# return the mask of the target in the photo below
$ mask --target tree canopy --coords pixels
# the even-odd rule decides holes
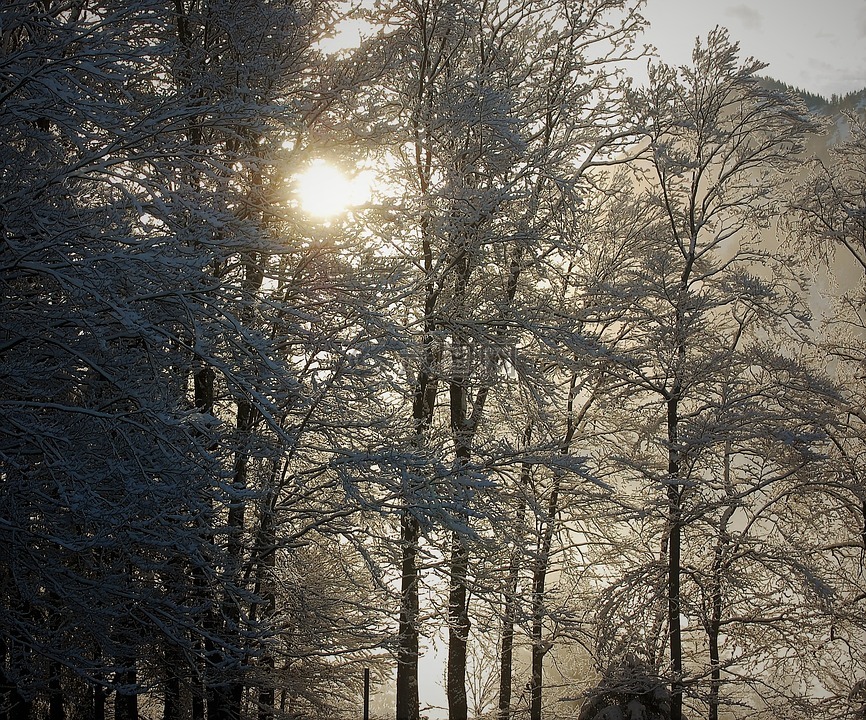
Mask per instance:
[[[453,720],[579,717],[583,720],[858,717],[863,714],[866,527],[863,457],[864,120],[856,111],[838,119],[841,140],[811,156],[828,130],[794,92],[759,75],[764,69],[720,27],[696,42],[690,66],[652,62],[643,87],[628,79],[628,64],[646,61],[640,3],[629,0],[391,0],[358,6],[314,0],[12,0],[0,10],[0,720],[347,718],[361,713],[365,671],[372,671],[374,716],[418,720],[435,711]],[[353,21],[365,28],[358,43],[330,51],[326,42]],[[309,168],[327,168],[317,212],[300,200],[313,187]],[[443,708],[435,709],[427,663],[441,665]],[[340,198],[353,176],[369,180],[366,197]]]

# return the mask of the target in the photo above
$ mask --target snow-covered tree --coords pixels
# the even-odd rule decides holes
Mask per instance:
[[[671,700],[669,691],[663,679],[657,676],[634,656],[627,656],[606,669],[598,686],[591,691],[581,710],[578,720],[669,720]]]
[[[645,129],[643,159],[635,163],[639,213],[647,224],[626,249],[617,272],[595,288],[581,318],[591,338],[594,322],[599,331],[594,337],[608,373],[629,388],[630,399],[622,406],[645,417],[633,430],[631,450],[621,461],[636,473],[634,482],[659,491],[661,498],[650,500],[651,515],[658,515],[660,558],[647,566],[663,564],[665,609],[656,631],[666,629],[661,647],[668,647],[671,684],[671,717],[680,719],[686,681],[682,619],[690,601],[682,583],[691,577],[694,560],[690,543],[696,523],[711,511],[707,503],[722,473],[710,460],[726,436],[745,452],[746,439],[733,441],[732,428],[720,425],[730,412],[738,413],[747,437],[789,437],[792,444],[807,447],[811,434],[808,421],[753,412],[749,403],[764,381],[760,374],[788,361],[762,349],[768,335],[775,342],[799,342],[786,329],[803,325],[806,315],[798,296],[798,281],[784,260],[761,245],[761,236],[776,212],[771,188],[802,147],[802,136],[814,126],[794,99],[764,88],[754,74],[764,66],[754,60],[739,61],[737,45],[719,28],[694,49],[692,66],[677,69],[664,65],[651,65],[648,89],[635,94],[636,112],[642,115]],[[732,371],[746,387],[734,399],[723,392]],[[710,673],[718,683],[718,658],[712,653]],[[704,536],[695,534],[697,558]],[[662,566],[646,576],[660,578]],[[720,538],[730,531],[719,526]]]
[[[296,374],[282,351],[292,335],[310,335],[293,306],[302,291],[280,275],[287,247],[274,218],[279,188],[273,159],[284,141],[280,129],[298,123],[305,105],[298,99],[317,6],[285,2],[107,2],[14,2],[0,8],[2,51],[2,200],[2,408],[9,420],[0,437],[3,507],[2,642],[4,701],[16,717],[25,717],[38,693],[49,697],[53,718],[64,711],[60,678],[75,673],[90,685],[95,714],[101,714],[107,691],[116,690],[115,716],[136,717],[137,695],[145,687],[160,689],[168,718],[180,716],[182,697],[191,698],[194,715],[238,717],[243,670],[271,630],[255,618],[257,566],[248,568],[249,501],[263,493],[260,482],[294,438],[286,429],[286,413],[307,414]]]
[[[473,548],[497,536],[490,526],[502,505],[490,483],[496,479],[519,484],[521,445],[526,422],[511,423],[510,411],[531,417],[532,409],[508,407],[509,400],[544,401],[548,381],[531,352],[525,355],[517,346],[538,347],[532,318],[543,310],[537,284],[544,280],[541,259],[561,242],[584,171],[625,140],[619,124],[621,101],[609,62],[631,53],[633,35],[641,21],[632,3],[396,2],[378,7],[373,21],[384,26],[383,34],[361,47],[363,57],[387,57],[384,73],[358,101],[364,118],[371,107],[380,107],[390,130],[382,136],[376,155],[389,176],[367,218],[367,233],[382,250],[392,288],[385,298],[401,351],[399,376],[387,369],[407,417],[401,449],[410,472],[392,482],[397,496],[382,507],[400,514],[402,591],[397,659],[397,717],[414,718],[418,716],[417,663],[419,648],[419,563],[424,552],[447,555],[448,697],[452,718],[467,717],[465,678],[472,578],[485,573]],[[536,714],[540,713],[540,661],[535,678]],[[530,388],[521,394],[505,389],[516,382]],[[507,667],[502,685],[511,691],[511,670]],[[543,585],[537,586],[538,608],[542,608]]]
[[[861,112],[837,118],[842,137],[828,150],[824,149],[807,164],[791,195],[788,229],[791,245],[808,265],[818,264],[817,282],[823,274],[831,280],[816,299],[823,322],[818,328],[818,352],[814,363],[827,366],[839,388],[831,403],[833,418],[827,425],[831,446],[823,473],[809,502],[792,509],[798,522],[791,527],[788,537],[791,547],[807,548],[825,585],[815,616],[822,622],[814,631],[817,651],[808,659],[821,667],[821,685],[839,712],[850,711],[849,703],[857,705],[861,696],[863,655],[859,652],[866,623],[863,610],[866,510],[863,479],[864,408],[863,381],[864,343],[863,297],[866,241],[866,122]],[[818,532],[805,533],[804,517],[815,522]]]

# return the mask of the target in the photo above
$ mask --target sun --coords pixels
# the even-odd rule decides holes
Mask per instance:
[[[369,195],[369,181],[364,173],[360,173],[353,178],[349,178],[337,168],[323,160],[314,160],[305,171],[295,178],[295,190],[301,209],[308,215],[322,219],[333,218],[345,212],[350,208],[364,203]]]

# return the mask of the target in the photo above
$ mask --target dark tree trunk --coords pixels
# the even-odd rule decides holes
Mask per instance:
[[[259,690],[258,701],[258,714],[259,720],[272,720],[275,716],[275,688],[274,669],[275,665],[273,656],[269,654],[262,659],[260,666],[264,671],[265,678],[262,685]]]
[[[734,494],[731,482],[731,444],[729,440],[725,447],[724,470],[724,481],[728,503],[720,518],[712,568],[711,586],[711,607],[707,631],[711,674],[708,702],[708,720],[718,720],[719,712],[721,677],[721,663],[719,645],[719,636],[723,617],[722,574],[730,547],[730,537],[728,531],[728,526],[734,512]]]
[[[192,720],[205,720],[205,700],[199,684],[198,683],[192,694],[191,703],[191,708]]]
[[[400,546],[401,550],[401,598],[397,658],[396,699],[396,720],[420,720],[418,677],[419,629],[419,574],[417,562],[420,538],[419,519],[413,514],[414,488],[408,483],[403,490],[403,508],[401,512]],[[429,218],[423,216],[421,222],[423,264],[428,277],[425,286],[423,360],[413,390],[412,420],[415,443],[419,449],[423,447],[432,422],[438,388],[438,384],[433,372],[437,365],[437,356],[434,313],[436,301],[436,289],[433,273],[433,255],[429,229]],[[427,175],[422,172],[422,191],[426,191],[427,186],[423,179],[429,175],[429,159]]]
[[[532,643],[530,689],[530,720],[542,720],[543,664],[544,658],[550,648],[543,635],[543,625],[545,613],[545,601],[546,579],[549,568],[555,521],[559,510],[559,495],[563,472],[555,471],[548,503],[547,512],[542,525],[542,536],[533,570],[532,611],[531,637]],[[570,444],[572,429],[570,428],[565,448]]]
[[[710,620],[708,630],[709,652],[711,670],[710,687],[708,702],[708,720],[718,720],[721,673],[719,646],[719,637],[721,613],[721,592],[719,583],[714,581],[712,591],[712,603]],[[716,561],[718,561],[720,554],[717,546]],[[714,570],[716,570],[716,562],[714,562]]]
[[[192,720],[205,720],[206,711],[207,683],[208,671],[206,667],[206,661],[201,658],[203,652],[212,656],[213,650],[208,641],[204,642],[205,648],[199,640],[197,651],[197,671],[199,675],[193,688],[191,709],[192,715]],[[194,400],[196,408],[203,414],[213,414],[216,374],[214,370],[209,367],[205,367],[194,373]],[[213,591],[207,580],[197,568],[193,568],[194,586],[195,592],[199,595],[202,602],[213,600]],[[212,612],[208,611],[204,621],[210,632],[216,632],[216,622]],[[213,537],[209,529],[206,541],[213,543]],[[212,514],[212,499],[208,496],[207,501],[209,508]],[[205,678],[204,683],[200,678]]]
[[[9,720],[30,720],[32,709],[32,701],[26,700],[21,694],[17,688],[13,688],[9,694]]]
[[[451,548],[448,609],[448,652],[446,672],[446,693],[449,711],[449,720],[468,720],[468,709],[466,686],[467,648],[470,625],[468,610],[468,590],[467,585],[469,561],[468,538],[460,531],[454,530],[451,537]],[[467,419],[467,399],[468,353],[465,340],[458,331],[453,337],[452,356],[452,377],[449,389],[450,421],[455,450],[455,495],[460,506],[458,511],[464,524],[469,525],[468,508],[471,496],[465,473],[471,457],[473,430]],[[462,303],[466,290],[465,286],[468,275],[468,264],[465,259],[459,263],[455,292],[458,302]]]
[[[532,648],[531,653],[530,698],[530,720],[541,720],[542,716],[543,674],[543,662],[546,651],[543,645],[543,606],[538,606],[533,612],[531,631]],[[533,595],[538,590],[543,596],[544,588],[544,578],[547,573],[539,568],[536,572],[533,583],[535,589]]]
[[[126,661],[129,663],[127,669],[119,673],[118,681],[121,686],[115,693],[115,720],[138,720],[138,697],[135,688],[137,681],[137,673],[134,661]]]
[[[243,685],[236,682],[232,682],[212,688],[207,705],[207,720],[241,720],[241,708],[243,697]]]
[[[498,704],[498,720],[509,720],[510,715],[513,669],[513,655],[514,627],[516,620],[516,600],[519,576],[519,566],[514,560],[514,552],[512,552],[512,561],[510,566],[504,603],[501,635],[500,656],[499,697]]]
[[[3,705],[7,708],[9,720],[29,720],[32,710],[32,701],[25,698],[14,681],[10,681],[2,671],[4,666],[0,665],[0,671],[6,697],[0,699],[0,701],[6,701]],[[13,638],[4,644],[5,656],[0,656],[0,660],[6,660],[13,671],[20,676],[26,676],[29,672],[30,662],[29,653],[24,644]],[[32,611],[28,604],[22,603],[22,614],[32,617]]]
[[[180,681],[173,669],[168,669],[168,676],[165,682],[164,695],[163,720],[181,720],[182,710]]]
[[[276,596],[274,586],[274,575],[276,562],[275,505],[277,498],[277,480],[280,463],[273,461],[271,469],[268,492],[263,499],[262,512],[255,552],[256,596],[261,598],[261,612],[269,622],[272,622],[276,607]],[[276,693],[275,660],[271,648],[266,646],[259,662],[261,681],[258,694],[258,720],[272,720],[275,716]],[[257,617],[257,607],[253,607],[254,617]]]
[[[543,636],[543,624],[545,612],[545,597],[546,583],[556,519],[559,512],[559,495],[564,472],[555,470],[553,477],[546,514],[542,519],[540,526],[542,533],[533,565],[532,611],[531,636],[532,641],[530,688],[530,720],[542,720],[543,671],[543,660],[550,648]],[[594,399],[590,398],[578,412],[574,411],[577,391],[577,376],[572,374],[567,402],[567,413],[566,432],[559,449],[561,455],[568,455],[578,425],[583,419]]]
[[[533,573],[531,639],[530,711],[530,720],[542,720],[543,668],[543,660],[549,649],[543,635],[545,610],[545,600],[546,578],[549,568],[550,551],[552,542],[554,519],[558,506],[558,494],[560,479],[560,473],[555,476],[548,509],[548,513],[543,525],[541,544],[534,564]]]
[[[418,646],[419,642],[417,625],[419,609],[417,557],[420,530],[418,522],[409,509],[404,509],[401,521],[401,544],[402,552],[401,575],[401,607],[400,612],[397,663],[396,708],[396,720],[419,720],[418,667]]]
[[[62,687],[61,665],[57,662],[51,662],[51,672],[49,680],[49,699],[48,720],[65,720],[66,717]]]
[[[449,711],[449,720],[468,720],[468,705],[465,685],[467,646],[470,623],[468,612],[467,587],[467,577],[469,557],[469,550],[464,537],[458,532],[453,532],[452,537],[450,586],[449,593],[449,637],[446,687]]]
[[[227,675],[216,675],[208,697],[208,720],[240,720],[243,695],[245,687],[236,670]],[[257,411],[247,400],[238,400],[237,405],[236,425],[238,446],[235,450],[232,488],[240,494],[246,490],[248,485],[248,461],[247,443],[257,420]],[[243,535],[245,524],[246,501],[240,497],[232,497],[227,519],[227,552],[229,565],[227,576],[239,582],[243,555]],[[241,618],[239,600],[227,589],[222,600],[222,631],[234,646],[227,654],[216,650],[212,655],[219,664],[235,665],[242,659],[230,657],[231,653],[239,651],[242,641],[238,632]]]
[[[105,711],[106,705],[106,695],[105,688],[100,684],[95,684],[92,689],[92,716],[93,720],[105,720],[106,715]]]
[[[509,560],[509,566],[505,592],[501,633],[498,720],[509,720],[511,712],[511,698],[512,690],[514,627],[517,616],[517,597],[522,553],[519,543],[520,533],[524,525],[526,504],[524,493],[529,484],[531,467],[528,463],[523,463],[521,470],[520,492],[514,530],[515,534]],[[529,445],[531,437],[531,426],[527,426],[524,436],[524,448]]]
[[[669,450],[668,477],[668,612],[671,682],[671,720],[681,720],[682,714],[683,687],[682,670],[682,645],[680,589],[681,557],[681,490],[679,483],[678,416],[679,388],[675,387],[667,402],[667,423]]]

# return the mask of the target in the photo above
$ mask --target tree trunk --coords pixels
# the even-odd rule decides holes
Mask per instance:
[[[61,665],[57,662],[52,662],[49,683],[49,699],[48,720],[65,720],[66,716],[64,705],[64,700],[62,688]]]
[[[682,645],[680,591],[681,553],[681,490],[679,485],[678,420],[679,387],[675,387],[667,403],[668,456],[669,460],[668,467],[668,611],[671,681],[671,720],[681,720],[683,684],[682,679]]]
[[[259,688],[258,703],[258,714],[259,720],[272,720],[275,716],[275,685],[274,670],[275,664],[273,655],[268,654],[260,661],[260,667],[266,672],[262,673],[267,676],[263,681],[263,685]]]
[[[165,682],[164,695],[163,720],[181,720],[182,713],[181,698],[181,690],[180,681],[176,673],[170,668]]]
[[[452,532],[451,565],[449,599],[449,638],[446,689],[449,711],[449,720],[468,720],[468,706],[465,682],[467,647],[470,624],[468,612],[467,587],[467,577],[469,558],[469,551],[465,538],[458,531]]]
[[[204,697],[200,683],[196,683],[196,686],[193,691],[191,701],[191,710],[192,720],[205,720],[205,702]]]
[[[551,646],[543,639],[543,621],[545,612],[544,597],[555,525],[559,509],[559,495],[564,472],[557,469],[554,473],[546,514],[542,519],[541,528],[542,534],[533,567],[532,614],[531,636],[532,644],[530,690],[530,720],[542,720],[543,663],[544,658]],[[572,375],[569,388],[566,417],[566,432],[559,450],[562,456],[568,455],[578,424],[582,421],[594,399],[594,395],[575,413],[575,403],[578,384],[576,375]]]
[[[244,686],[236,669],[227,676],[217,676],[209,694],[208,709],[208,720],[240,720]],[[235,450],[232,488],[240,494],[246,490],[248,485],[247,471],[249,459],[246,446],[257,419],[257,411],[247,400],[238,400],[236,422],[238,446]],[[229,567],[227,574],[231,580],[239,580],[243,553],[243,536],[245,524],[246,500],[240,497],[231,497],[227,520],[227,551]],[[227,592],[223,597],[222,606],[223,630],[227,637],[237,641],[235,651],[239,648],[242,641],[237,630],[241,616],[238,599]],[[216,651],[214,658],[224,662],[223,653]]]
[[[714,579],[712,588],[711,607],[711,615],[708,630],[709,654],[711,670],[710,685],[708,704],[708,720],[718,720],[720,681],[720,666],[719,637],[721,614],[721,595],[720,584]],[[718,572],[721,554],[717,545],[716,552],[716,557],[714,561],[714,572]]]
[[[531,631],[531,639],[532,643],[531,652],[530,699],[530,720],[542,720],[543,671],[543,660],[546,653],[543,644],[543,602],[534,596],[539,592],[539,598],[543,597],[546,571],[538,567],[533,579],[533,611]]]
[[[531,636],[532,644],[530,690],[530,720],[541,720],[542,716],[543,659],[551,647],[543,638],[543,624],[545,612],[545,601],[546,578],[549,566],[555,520],[559,509],[558,500],[562,477],[562,471],[555,471],[546,516],[543,521],[541,542],[533,568],[532,617]]]
[[[515,560],[516,551],[512,551],[512,560],[510,565],[503,611],[500,652],[500,672],[499,685],[498,720],[509,720],[510,715],[513,669],[513,646],[517,604],[516,600],[519,576],[519,564]]]
[[[418,676],[419,633],[418,629],[419,611],[419,574],[417,565],[420,537],[420,523],[413,513],[414,489],[406,485],[403,489],[403,507],[401,513],[401,602],[399,618],[395,720],[420,720]],[[433,255],[429,229],[429,219],[426,215],[420,219],[423,263],[427,277],[425,284],[423,358],[413,390],[412,422],[415,447],[422,449],[432,422],[438,388],[438,383],[433,373],[437,365],[437,356],[434,313],[436,302],[436,287],[433,275]],[[424,178],[428,176],[422,171],[422,191],[426,191],[428,186]],[[415,149],[421,153],[419,144]]]
[[[530,709],[530,720],[542,720],[543,671],[543,661],[548,649],[543,638],[544,604],[544,596],[548,563],[548,558],[539,558],[536,562],[533,576],[531,642]]]
[[[514,539],[509,561],[509,566],[504,601],[501,636],[498,720],[509,720],[511,712],[511,695],[512,691],[514,627],[517,614],[517,594],[519,581],[521,552],[518,536]],[[529,484],[531,467],[528,463],[522,463],[520,489],[521,490],[514,528],[515,533],[520,533],[524,523],[526,506],[524,493]],[[524,434],[524,447],[528,446],[531,438],[531,425],[528,425]]]
[[[9,720],[30,720],[32,708],[32,701],[26,700],[20,693],[17,688],[13,688],[9,695]]]
[[[213,656],[212,644],[208,639],[203,642],[197,640],[196,667],[197,678],[192,695],[192,720],[205,720],[206,710],[206,699],[209,694],[209,676],[208,661],[205,656]],[[216,372],[211,368],[206,366],[197,370],[193,375],[194,401],[197,410],[203,414],[214,414],[214,405]],[[201,603],[215,602],[213,589],[207,580],[197,568],[193,568],[193,588]],[[217,631],[216,622],[213,611],[209,610],[205,614],[204,622],[208,631],[213,633]],[[206,532],[206,542],[214,543],[213,531],[209,526]],[[209,495],[206,500],[212,519],[213,515],[213,500]]]
[[[396,708],[396,720],[419,720],[418,667],[418,629],[417,625],[419,609],[417,557],[420,532],[418,520],[412,515],[410,509],[405,508],[401,520],[401,548],[402,552],[401,573],[401,606],[400,611],[397,662]]]
[[[9,720],[29,720],[32,710],[33,703],[22,695],[14,681],[10,682],[4,674],[3,679],[8,692],[5,698],[0,698],[7,701],[8,714]],[[28,674],[30,664],[29,653],[24,644],[13,638],[9,640],[6,646],[8,665],[20,676]],[[26,616],[32,617],[29,604],[24,604],[23,612]]]
[[[274,619],[276,605],[276,597],[274,587],[274,575],[276,563],[276,539],[274,518],[277,495],[277,479],[279,463],[274,461],[271,469],[268,492],[263,499],[259,533],[255,554],[256,562],[256,596],[261,599],[262,614],[270,621]],[[258,720],[272,720],[275,716],[276,693],[275,660],[271,647],[265,646],[259,664],[261,677],[258,696]]]
[[[500,670],[498,716],[499,720],[509,720],[511,713],[511,703],[513,668],[513,657],[514,627],[516,620],[518,583],[519,577],[519,564],[513,562],[509,572],[509,577],[503,617],[500,659]]]
[[[466,681],[467,649],[470,622],[468,612],[468,594],[467,581],[469,562],[468,539],[462,530],[453,530],[451,545],[448,617],[448,652],[446,674],[446,693],[449,710],[449,720],[468,720]],[[459,331],[454,333],[452,340],[452,376],[449,389],[450,422],[455,451],[455,496],[458,501],[458,513],[463,523],[468,526],[469,522],[468,506],[472,497],[465,473],[471,457],[471,446],[474,433],[467,419],[467,378],[470,371],[466,341]],[[455,286],[456,302],[461,306],[465,296],[468,273],[468,264],[465,258],[457,264],[458,270]]]
[[[734,512],[734,494],[731,482],[731,444],[729,440],[725,445],[724,468],[724,482],[728,504],[725,508],[720,519],[712,569],[711,586],[711,611],[707,630],[711,673],[708,703],[708,720],[719,720],[719,701],[721,681],[721,666],[719,644],[719,637],[722,620],[723,607],[722,590],[722,572],[730,546],[730,538],[728,532],[728,526]]]
[[[95,684],[92,690],[92,716],[93,720],[105,720],[106,715],[105,711],[106,701],[106,695],[105,688],[100,684]]]
[[[118,682],[126,689],[118,688],[115,694],[115,720],[138,720],[138,696],[135,689],[137,682],[137,672],[134,660],[127,660],[128,665],[127,668],[119,673]]]
[[[5,673],[5,669],[7,661],[6,652],[6,642],[0,634],[0,720],[9,720],[8,706],[10,701],[9,697],[10,685]]]
[[[228,682],[221,685],[216,685],[211,688],[207,704],[207,720],[241,720],[241,705],[243,697],[243,685],[236,682]]]

